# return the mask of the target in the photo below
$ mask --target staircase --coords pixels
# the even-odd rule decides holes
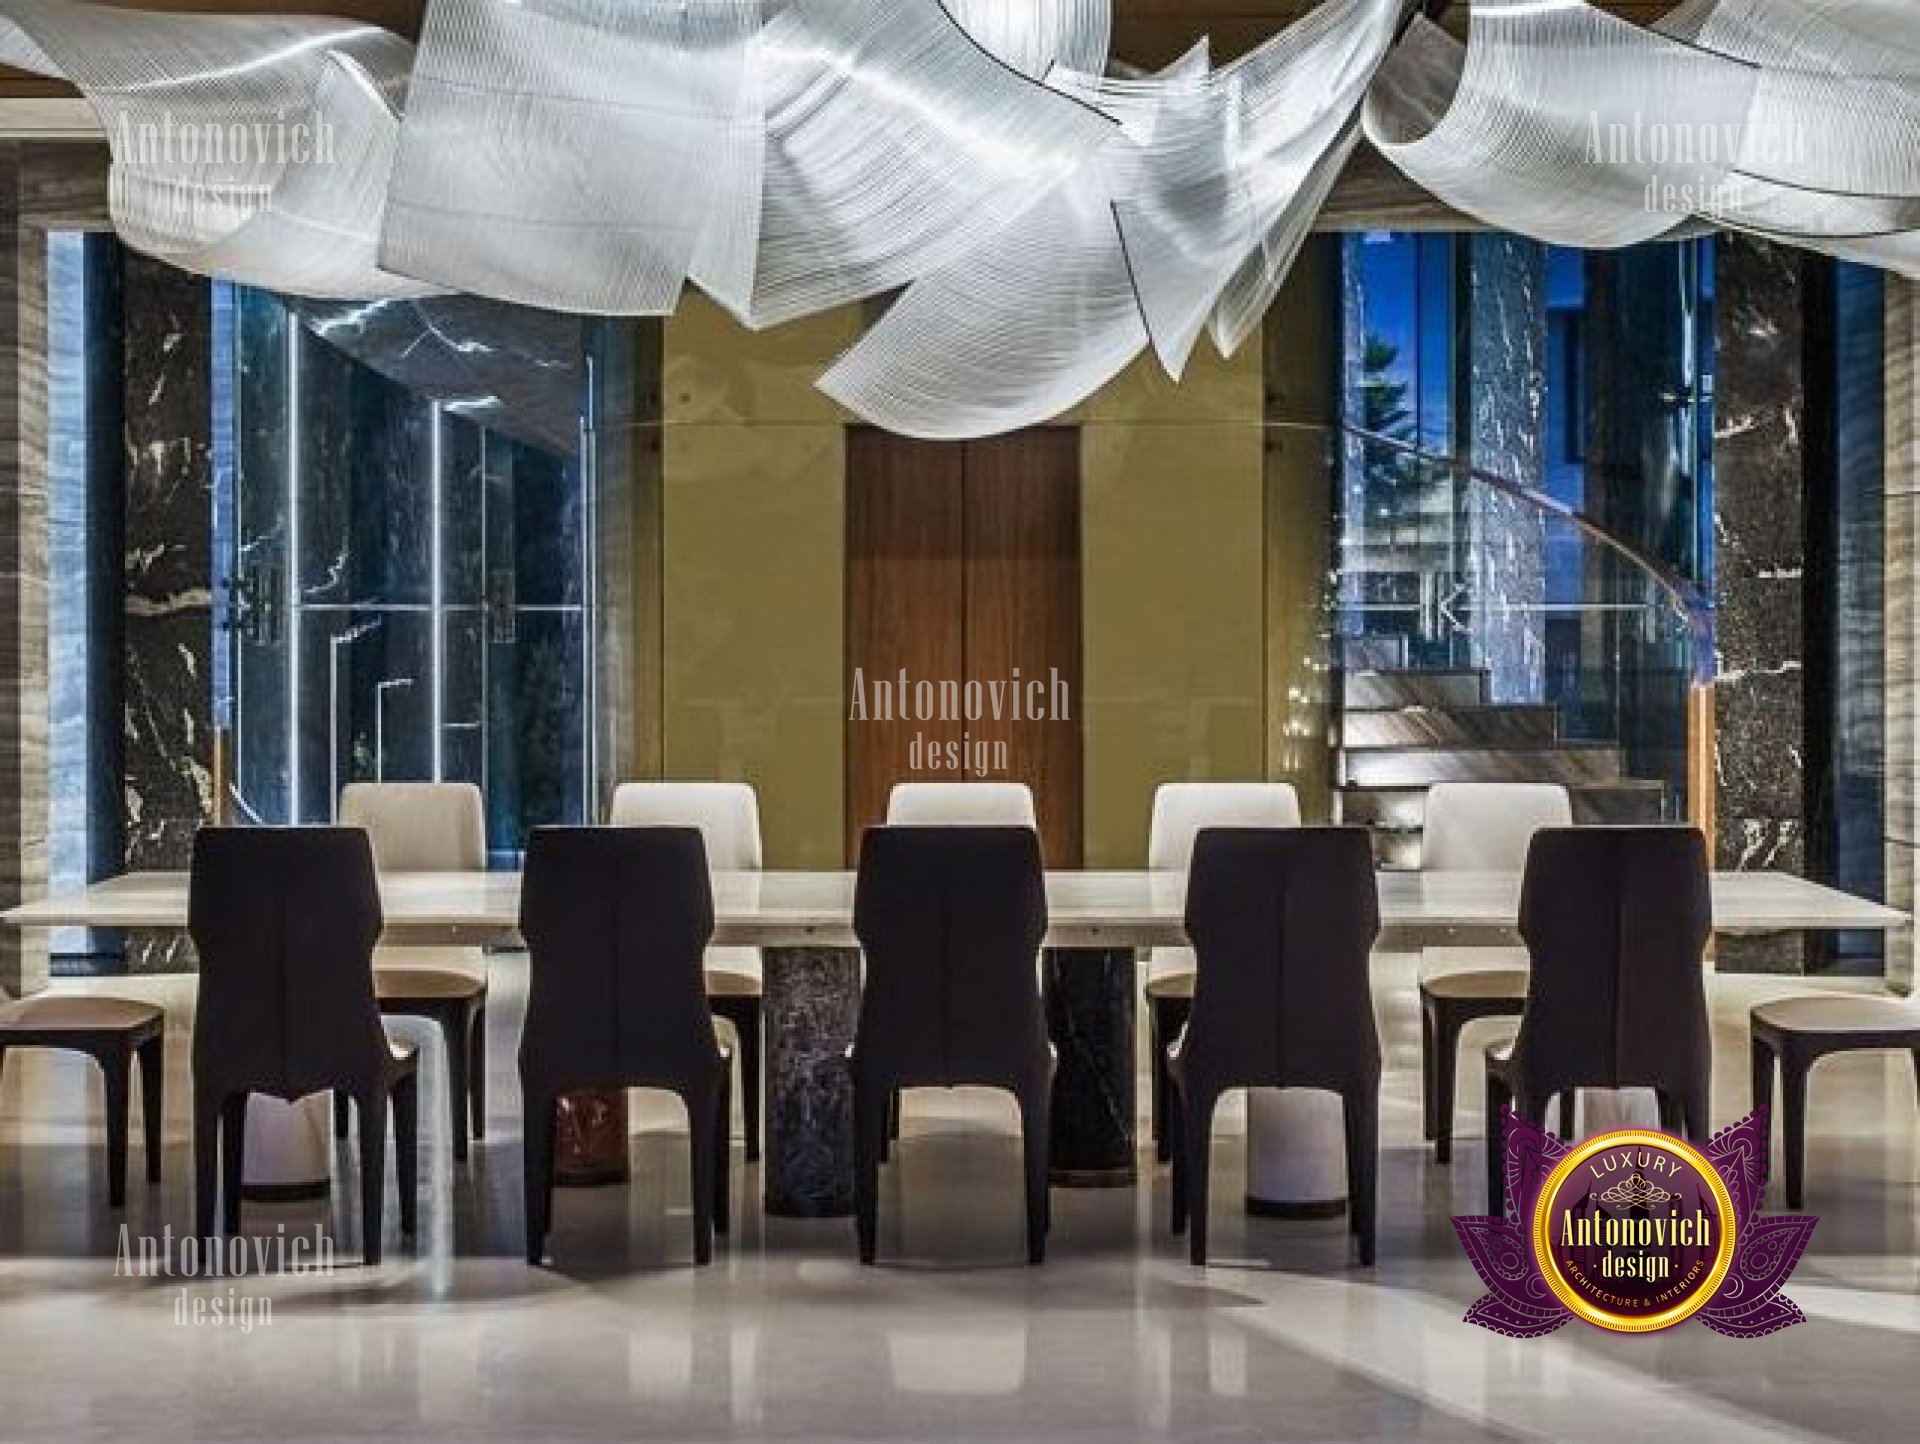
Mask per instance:
[[[1344,673],[1335,799],[1340,821],[1371,827],[1380,863],[1390,867],[1418,867],[1427,786],[1437,782],[1559,782],[1569,789],[1577,822],[1652,822],[1661,818],[1664,790],[1659,781],[1627,777],[1622,753],[1614,744],[1562,738],[1557,708],[1542,704],[1498,704],[1490,701],[1487,674],[1475,669],[1405,671],[1371,670]]]

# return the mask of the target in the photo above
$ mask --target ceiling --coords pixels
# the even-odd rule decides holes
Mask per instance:
[[[1212,37],[1215,60],[1230,58],[1264,40],[1320,0],[1114,0],[1116,23],[1114,54],[1138,65],[1156,67],[1178,56],[1203,34]],[[246,0],[129,0],[129,7],[152,10],[248,13],[328,14],[369,21],[406,35],[416,35],[425,0]],[[0,68],[0,97],[73,95],[70,86]],[[1604,0],[1601,8],[1645,24],[1672,8],[1674,0]],[[1457,26],[1465,15],[1466,0],[1459,0],[1450,7],[1449,24]]]

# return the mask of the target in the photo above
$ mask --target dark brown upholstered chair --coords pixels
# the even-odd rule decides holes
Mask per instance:
[[[364,1257],[372,1265],[381,1259],[388,1108],[392,1106],[402,1233],[417,1233],[417,1060],[412,1048],[400,1049],[387,1037],[374,995],[371,955],[383,926],[371,848],[358,828],[205,828],[195,837],[188,926],[200,958],[199,995],[193,1042],[196,1228],[202,1238],[213,1234],[216,1169],[224,1165],[224,1230],[238,1232],[247,1102],[256,1092],[290,1101],[328,1090],[346,1092],[358,1107]]]
[[[1220,1095],[1237,1088],[1293,1086],[1339,1093],[1344,1107],[1350,1220],[1362,1264],[1374,1262],[1380,1051],[1371,995],[1369,959],[1380,928],[1371,843],[1365,828],[1204,828],[1195,839],[1184,921],[1198,963],[1191,1018],[1167,1058],[1176,1097],[1169,1113],[1173,1147],[1172,1220],[1174,1233],[1188,1232],[1192,1262],[1206,1263],[1211,1124]]]
[[[901,1090],[919,1087],[986,1086],[1013,1093],[1021,1115],[1025,1165],[1026,1226],[1029,1262],[1042,1262],[1050,1219],[1048,1191],[1049,1112],[1053,1062],[1035,968],[1048,921],[1038,833],[1028,826],[908,826],[870,828],[863,838],[855,903],[855,930],[865,954],[865,983],[852,1059],[855,1113],[856,1206],[859,1256],[866,1264],[876,1255],[879,1169],[886,1148],[890,1102]]]
[[[1754,1108],[1771,1106],[1776,1062],[1783,1075],[1782,1135],[1784,1144],[1786,1201],[1790,1210],[1802,1207],[1804,1192],[1806,1081],[1813,1064],[1832,1053],[1861,1050],[1909,1051],[1920,1085],[1920,1010],[1911,1002],[1883,998],[1831,996],[1780,1000],[1755,1006],[1750,1016]]]
[[[731,1060],[716,1036],[704,989],[703,959],[714,925],[710,880],[700,831],[694,827],[555,828],[534,831],[525,860],[519,928],[530,953],[528,1000],[519,1054],[524,1116],[524,1183],[528,1263],[541,1263],[551,1223],[556,1104],[564,1093],[582,1089],[658,1088],[677,1094],[686,1106],[689,1123],[695,1256],[700,1265],[711,1260],[713,1234],[728,1229],[727,1150]]]
[[[1700,1143],[1708,1137],[1712,1047],[1703,981],[1705,952],[1713,925],[1705,838],[1691,826],[1547,828],[1533,837],[1523,884],[1519,924],[1531,958],[1527,1002],[1516,1038],[1488,1049],[1486,1115],[1489,1210],[1498,1217],[1505,1208],[1502,1110],[1507,1107],[1543,1127],[1548,1100],[1575,1088],[1652,1088],[1658,1096],[1662,1125]]]
[[[85,1053],[100,1066],[105,1084],[110,1207],[119,1208],[125,1205],[129,1137],[130,1065],[136,1053],[140,1062],[147,1181],[161,1181],[165,1014],[160,1007],[144,1002],[102,996],[44,995],[0,1005],[0,1075],[9,1049],[43,1048]]]

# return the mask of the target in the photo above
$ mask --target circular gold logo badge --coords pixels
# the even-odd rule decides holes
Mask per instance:
[[[1622,1130],[1590,1138],[1560,1160],[1543,1183],[1534,1212],[1532,1234],[1536,1262],[1551,1291],[1581,1319],[1614,1331],[1645,1332],[1666,1328],[1688,1318],[1715,1297],[1736,1251],[1736,1222],[1730,1193],[1717,1170],[1699,1150],[1676,1138],[1654,1131]]]

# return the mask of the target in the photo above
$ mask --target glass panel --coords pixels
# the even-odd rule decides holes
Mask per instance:
[[[496,853],[517,850],[528,825],[582,817],[586,784],[586,528],[582,470],[574,459],[491,431],[348,355],[295,321],[279,298],[240,289],[229,364],[235,371],[233,685],[241,793],[251,812],[266,820],[331,818],[340,786],[355,780],[457,779],[475,781],[489,793],[490,841]]]
[[[228,355],[216,357],[216,368],[232,377],[232,433],[227,445],[233,458],[234,482],[231,494],[233,562],[227,613],[232,642],[231,717],[235,802],[243,817],[276,822],[289,817],[290,783],[288,557],[290,497],[297,485],[287,433],[289,390],[295,380],[288,315],[275,299],[254,290],[225,286],[234,319]]]

